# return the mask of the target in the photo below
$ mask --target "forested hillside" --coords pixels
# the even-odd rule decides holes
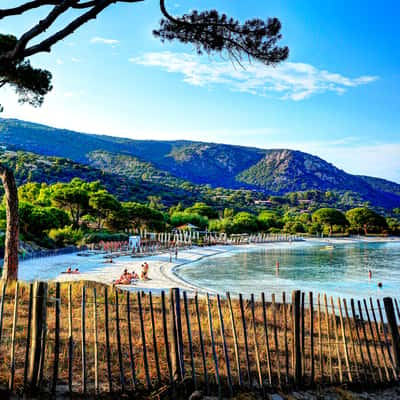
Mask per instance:
[[[61,178],[63,167],[66,174],[63,179],[68,179],[70,170],[80,170],[80,176],[85,169],[86,174],[103,175],[112,192],[123,198],[148,195],[152,190],[157,193],[162,192],[167,202],[176,199],[206,195],[220,199],[234,194],[231,190],[247,191],[252,198],[262,198],[271,195],[283,195],[293,192],[313,190],[332,191],[347,196],[358,197],[361,202],[367,202],[376,207],[392,209],[400,206],[400,185],[383,179],[353,175],[342,170],[316,156],[302,152],[285,149],[270,150],[221,144],[186,141],[169,141],[137,140],[101,135],[86,134],[65,130],[57,129],[18,120],[0,119],[0,143],[6,149],[16,149],[34,153],[43,156],[58,157],[64,160],[55,162],[54,173]],[[43,165],[38,169],[33,169],[25,179],[42,180],[50,179],[39,156],[37,161]],[[210,189],[220,187],[218,194],[212,193]]]

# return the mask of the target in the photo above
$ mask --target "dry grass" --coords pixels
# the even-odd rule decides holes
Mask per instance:
[[[372,318],[372,335],[368,323],[359,324],[359,342],[353,320],[344,320],[344,324],[350,368],[346,365],[345,351],[340,318],[331,311],[330,302],[327,315],[322,302],[321,313],[321,333],[316,303],[312,316],[307,306],[304,312],[303,380],[305,384],[311,383],[311,367],[313,362],[315,370],[315,381],[319,384],[349,382],[349,378],[358,383],[386,383],[393,380],[393,369],[390,361],[391,343],[386,343],[382,323],[377,323],[378,331]],[[259,378],[256,351],[256,343],[259,353],[261,379],[265,387],[290,387],[293,382],[292,358],[293,354],[293,326],[291,304],[282,305],[282,299],[279,295],[275,308],[270,302],[266,304],[267,327],[271,367],[271,386],[269,382],[268,363],[262,305],[258,298],[255,304],[255,336],[252,320],[252,309],[250,300],[244,300],[244,314],[246,322],[250,373],[250,383],[248,379],[245,338],[238,298],[231,299],[238,338],[240,372],[245,385],[257,386]],[[133,360],[138,383],[137,390],[147,391],[143,341],[139,316],[138,295],[142,302],[145,340],[152,390],[162,393],[169,383],[169,374],[163,328],[161,296],[153,295],[156,347],[153,341],[153,332],[148,294],[130,293],[131,321],[131,336],[133,344]],[[98,363],[99,391],[105,392],[109,391],[107,361],[104,284],[85,282],[86,294],[86,346],[87,384],[88,392],[95,392],[95,366],[94,313],[93,288],[97,291]],[[108,288],[110,350],[111,371],[113,390],[119,391],[121,387],[117,339],[115,297],[118,292],[123,374],[127,391],[133,389],[133,380],[130,356],[127,311],[127,293]],[[82,282],[72,284],[73,380],[73,392],[82,392]],[[29,285],[21,282],[19,287],[18,318],[16,329],[16,348],[15,389],[22,390],[28,319]],[[8,285],[5,296],[2,335],[0,345],[0,383],[7,386],[10,374],[11,338],[15,289],[14,285]],[[58,385],[67,387],[69,355],[68,294],[69,284],[61,284],[60,352]],[[55,327],[55,284],[50,282],[48,291],[47,330],[46,349],[43,376],[43,387],[48,389],[51,385],[54,361]],[[216,388],[216,369],[213,357],[206,297],[199,297],[200,321],[206,356],[206,369],[211,388]],[[190,296],[188,303],[196,377],[199,386],[204,387],[205,379],[200,342],[200,338],[194,298]],[[210,301],[218,369],[223,387],[227,388],[227,370],[216,297]],[[227,299],[223,298],[221,303],[227,349],[233,383],[236,387],[239,383],[232,325]],[[187,377],[192,374],[188,332],[186,325],[184,305],[182,300],[182,329],[185,373]],[[170,346],[172,332],[169,300],[167,296],[167,317]],[[310,327],[312,317],[314,326],[314,355],[312,358]],[[158,354],[158,368],[162,379],[158,381],[155,348]],[[329,336],[327,328],[327,316],[329,323]],[[332,364],[332,377],[329,371]],[[354,342],[353,348],[350,334]]]

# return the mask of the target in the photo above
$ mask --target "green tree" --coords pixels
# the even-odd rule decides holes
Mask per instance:
[[[261,212],[260,213],[257,217],[257,219],[260,229],[264,231],[267,231],[272,228],[278,228],[282,227],[282,224],[276,212],[266,210]]]
[[[29,203],[21,202],[19,206],[20,224],[22,233],[32,235],[38,238],[43,238],[46,232],[54,228],[61,228],[70,223],[69,215],[64,211],[54,207],[42,207],[33,205]]]
[[[185,212],[201,215],[210,219],[213,219],[218,218],[218,212],[210,206],[206,204],[203,202],[196,202],[194,205],[186,209]]]
[[[88,209],[89,201],[89,195],[87,191],[81,187],[77,186],[73,186],[70,184],[58,184],[52,194],[52,200],[54,204],[70,212],[74,228],[78,228],[81,215],[83,215],[84,210]]]
[[[322,208],[312,213],[312,221],[319,223],[322,225],[327,225],[329,228],[329,232],[332,233],[333,231],[333,226],[336,225],[342,228],[346,226],[347,224],[346,216],[341,212],[335,209],[331,208]]]
[[[359,207],[350,210],[346,212],[346,216],[351,228],[357,232],[363,232],[367,236],[368,232],[379,233],[388,228],[385,218],[380,215],[369,208]]]
[[[177,227],[185,224],[190,223],[202,229],[205,229],[208,225],[208,218],[201,215],[195,213],[183,212],[176,212],[171,215],[170,220],[170,224],[175,227]]]
[[[254,232],[258,230],[258,226],[256,217],[253,215],[247,212],[240,212],[234,216],[232,220],[232,231],[235,233],[247,233]]]
[[[101,229],[104,221],[108,217],[111,212],[116,211],[121,207],[120,204],[116,198],[105,190],[100,190],[90,195],[89,200],[89,205],[94,211],[97,218],[98,229]]]
[[[121,204],[121,208],[111,213],[107,220],[107,226],[115,230],[133,229],[139,229],[144,228],[159,231],[165,230],[165,218],[163,213],[157,210],[155,210],[143,204],[132,202],[126,202]]]

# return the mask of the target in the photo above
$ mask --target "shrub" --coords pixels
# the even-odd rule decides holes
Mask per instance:
[[[70,226],[56,229],[51,229],[48,235],[51,240],[53,240],[58,247],[63,247],[69,245],[74,245],[81,241],[84,235],[83,231],[80,229],[74,229]]]
[[[85,236],[82,241],[83,244],[98,243],[102,241],[106,242],[111,241],[126,241],[129,239],[129,235],[124,233],[113,233],[101,232],[97,232],[95,233],[91,233]]]

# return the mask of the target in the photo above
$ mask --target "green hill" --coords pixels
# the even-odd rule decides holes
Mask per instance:
[[[196,188],[197,185],[208,185],[215,188],[220,187],[227,189],[246,189],[265,196],[271,194],[282,195],[290,192],[316,189],[324,191],[328,190],[340,193],[352,192],[372,205],[389,209],[400,206],[400,184],[376,178],[352,175],[317,157],[303,152],[285,149],[271,150],[221,144],[186,141],[169,141],[137,140],[101,135],[88,134],[53,128],[23,121],[8,119],[0,119],[0,143],[7,148],[13,148],[46,156],[53,156],[65,159],[92,167],[91,173],[104,173],[111,178],[132,181],[132,185],[139,185],[141,191],[151,188],[166,190],[171,198],[183,198],[196,192],[196,196],[207,191],[204,187]]]

